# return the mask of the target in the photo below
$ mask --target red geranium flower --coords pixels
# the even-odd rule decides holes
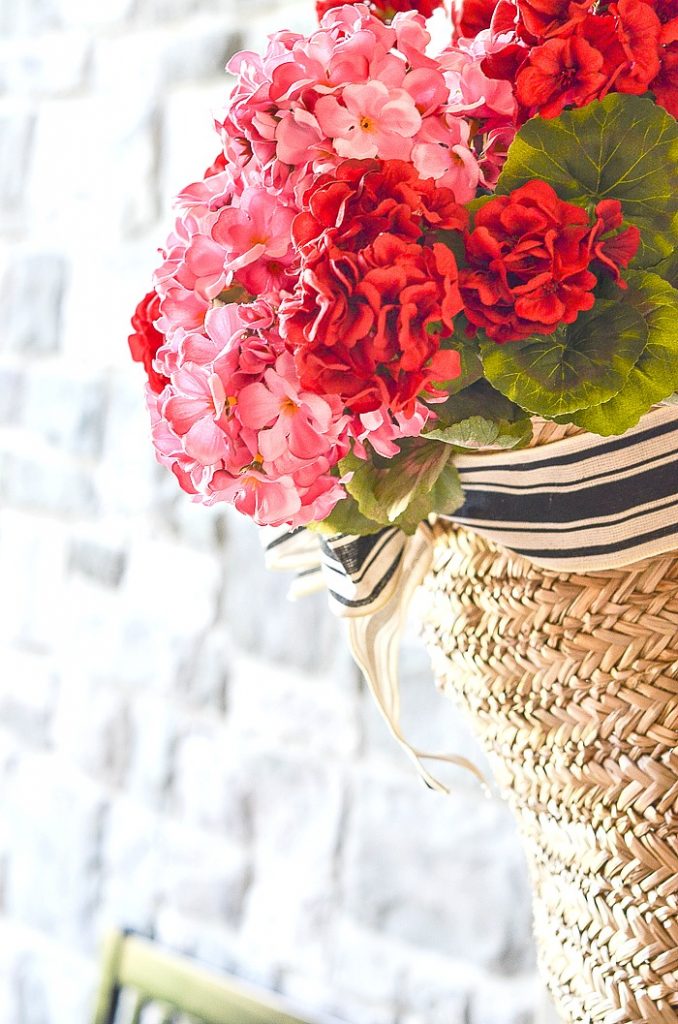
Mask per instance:
[[[593,226],[584,209],[560,200],[550,185],[540,181],[532,181],[508,195],[494,198],[478,211],[473,231],[466,238],[467,268],[460,271],[460,284],[466,315],[472,326],[482,327],[488,336],[498,342],[523,339],[533,334],[552,334],[561,323],[574,323],[580,311],[590,309],[594,303],[593,289],[598,279],[589,266],[597,260],[619,281],[619,266],[627,266],[638,246],[639,235],[635,227],[619,231],[622,224],[621,205],[615,199],[598,203]]]
[[[466,0],[460,5],[452,5],[452,15],[454,23],[456,36],[463,38],[473,38],[480,32],[490,27],[497,4],[495,0]]]
[[[434,240],[434,231],[460,229],[466,224],[466,212],[456,204],[452,191],[418,178],[413,168],[402,161],[348,161],[339,167],[336,179],[323,177],[306,197],[310,212],[298,215],[293,231],[302,254],[301,273],[296,292],[281,308],[283,332],[294,356],[303,387],[318,393],[339,395],[353,413],[365,413],[387,404],[392,411],[412,412],[415,400],[423,391],[433,395],[433,386],[458,376],[460,369],[458,353],[441,348],[441,338],[452,333],[454,315],[461,309],[456,260],[448,247]]]
[[[451,189],[436,186],[434,179],[421,179],[412,165],[405,161],[368,159],[364,160],[345,160],[333,173],[320,176],[303,199],[308,210],[296,216],[293,225],[293,237],[298,248],[316,239],[324,232],[331,231],[331,237],[343,247],[362,248],[383,232],[390,231],[401,237],[417,240],[426,232],[441,230],[461,230],[467,226],[468,214],[457,202]]]
[[[642,94],[647,91],[648,85],[660,71],[659,50],[659,40],[661,29],[661,22],[650,6],[638,0],[621,0],[608,6],[608,14],[614,15],[616,34],[621,50],[620,58],[615,55],[612,61],[606,53],[606,63],[616,90],[626,93]],[[619,61],[619,73],[615,74],[615,65]]]
[[[654,94],[658,103],[663,107],[673,116],[678,118],[678,43],[673,43],[663,49],[663,57],[660,71],[656,78],[650,83],[649,88]]]
[[[552,38],[542,45],[532,49],[516,80],[516,96],[522,107],[535,109],[545,118],[557,116],[567,105],[583,106],[602,93],[607,81],[606,77],[602,70],[604,62],[602,54],[585,40],[576,36],[564,38]]]
[[[540,0],[516,0],[521,22],[529,34],[539,41],[544,40],[552,36],[570,34],[575,25],[584,18],[588,10],[592,7],[594,0]]]
[[[436,9],[442,6],[442,0],[316,0],[316,10],[319,21],[329,11],[337,7],[343,6],[347,3],[366,3],[372,14],[386,22],[392,20],[396,13],[411,11],[415,11],[421,14],[426,18],[430,17]]]
[[[164,342],[164,336],[154,327],[154,321],[160,316],[160,298],[154,290],[145,295],[138,304],[132,317],[133,333],[129,335],[128,342],[133,360],[143,363],[151,389],[158,395],[169,382],[168,378],[156,372],[153,367],[153,363],[157,350]]]
[[[615,200],[602,200],[596,206],[596,222],[590,234],[589,244],[592,257],[598,260],[612,275],[616,283],[622,288],[626,288],[626,283],[621,277],[619,267],[626,268],[636,253],[640,242],[640,230],[635,226],[630,226],[621,232],[623,221],[621,204]]]

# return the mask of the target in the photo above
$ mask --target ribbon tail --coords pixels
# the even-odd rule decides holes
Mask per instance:
[[[431,566],[433,547],[432,533],[428,524],[422,524],[414,536],[406,540],[398,580],[388,599],[378,610],[344,620],[353,657],[363,674],[369,689],[389,727],[390,732],[416,766],[423,780],[430,789],[449,795],[450,789],[428,771],[423,762],[431,760],[452,764],[471,772],[488,793],[486,780],[478,768],[466,758],[450,754],[435,754],[418,750],[405,739],[400,724],[400,699],[398,666],[401,638],[412,596]]]

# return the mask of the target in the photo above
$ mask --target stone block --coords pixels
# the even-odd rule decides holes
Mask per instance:
[[[41,367],[33,368],[26,381],[21,420],[23,426],[37,436],[60,450],[73,455],[95,457],[100,454],[106,413],[107,389],[104,380],[99,376],[84,375],[75,368],[65,365],[58,369]]]
[[[533,1024],[541,998],[541,987],[534,974],[508,978],[495,977],[486,979],[483,985],[473,994],[469,1019],[472,1024]]]
[[[102,92],[115,92],[119,87],[121,66],[127,69],[126,88],[133,88],[138,104],[154,102],[157,98],[164,99],[167,93],[186,83],[196,84],[202,80],[213,80],[223,75],[226,62],[239,47],[240,37],[230,16],[212,14],[197,15],[179,25],[165,24],[128,34],[99,38],[93,62],[95,87]],[[207,111],[198,106],[195,111],[196,118]]]
[[[149,416],[144,403],[141,379],[135,382],[128,378],[121,380],[122,375],[112,374],[110,396],[104,438],[104,457],[96,468],[97,487],[103,504],[110,516],[121,517],[143,524],[150,517],[158,500],[158,478],[161,473],[170,476],[169,472],[158,465],[154,457],[151,437]],[[121,323],[121,335],[111,339],[121,351],[126,340]],[[173,475],[169,481],[178,493],[176,481]],[[138,368],[129,366],[130,376]]]
[[[63,584],[65,568],[65,531],[59,524],[42,517],[34,517],[12,510],[0,510],[0,642],[21,644],[37,653],[50,653],[64,628]]]
[[[110,805],[105,822],[102,844],[102,882],[101,897],[97,912],[99,930],[103,933],[108,928],[131,928],[146,934],[152,933],[159,902],[160,877],[159,862],[162,855],[159,816],[154,810],[123,794],[115,798]]]
[[[100,29],[124,24],[134,12],[138,0],[112,0],[104,4],[92,4],[85,0],[52,0],[57,10],[61,23],[66,26],[85,27],[91,29]]]
[[[35,130],[35,117],[29,109],[20,105],[0,100],[0,229],[11,237],[19,236],[24,233],[26,220],[26,199],[24,184],[30,162],[32,158]]]
[[[13,830],[12,848],[8,860],[5,896],[6,911],[19,921],[43,931],[64,943],[85,949],[92,940],[95,907],[98,899],[100,882],[99,856],[104,803],[101,791],[79,773],[66,766],[60,758],[44,753],[25,755],[17,764],[8,787],[5,808]]]
[[[0,33],[10,35],[23,35],[52,29],[59,26],[58,0],[13,0],[0,6]]]
[[[485,973],[468,961],[468,953],[465,960],[453,961],[443,955],[433,955],[425,951],[411,950],[406,963],[402,997],[404,1011],[402,1016],[403,1024],[467,1024],[471,994],[485,984]]]
[[[70,457],[32,438],[27,452],[5,452],[0,454],[0,496],[6,504],[29,511],[70,518],[93,516],[98,508],[98,498],[90,470]]]
[[[0,720],[23,742],[35,745],[46,744],[48,740],[48,728],[55,704],[58,684],[54,665],[50,658],[30,652],[3,646],[0,650]]]
[[[68,560],[68,571],[109,588],[114,589],[120,584],[124,574],[126,563],[126,552],[121,546],[110,544],[100,537],[81,535],[72,538],[69,543]]]
[[[190,706],[213,711],[220,717],[226,713],[231,669],[236,657],[230,638],[222,627],[216,627],[206,634],[199,645],[188,652],[188,657],[179,660],[176,671],[175,684],[177,695]]]
[[[45,101],[41,105],[35,132],[33,155],[26,193],[33,223],[39,224],[41,237],[58,247],[67,238],[69,246],[95,260],[105,288],[105,300],[92,308],[87,337],[91,346],[104,310],[110,305],[111,271],[109,253],[119,239],[141,233],[154,223],[158,210],[155,184],[156,148],[155,111],[136,105],[134,94],[125,95],[125,77],[121,76],[117,94]],[[62,199],[63,195],[70,196],[66,204]]]
[[[220,583],[217,563],[206,555],[169,542],[151,540],[147,524],[131,531],[124,577],[115,591],[80,573],[70,573],[62,598],[64,613],[59,636],[59,656],[70,664],[75,663],[93,678],[138,687],[146,686],[154,689],[158,702],[158,729],[169,713],[167,694],[174,689],[182,667],[192,662],[213,622]],[[152,702],[147,708],[137,701],[135,711],[139,713],[138,729],[143,733],[145,713],[154,714],[156,705]],[[151,731],[156,723],[149,722],[147,728]]]
[[[164,806],[171,783],[173,768],[173,759],[177,733],[177,710],[169,705],[165,698],[149,694],[140,694],[130,707],[131,733],[128,776],[126,782],[126,788],[130,795],[154,808],[160,808]]]
[[[222,551],[222,561],[225,578],[238,580],[238,586],[227,587],[224,595],[223,618],[229,627],[234,640],[242,649],[295,670],[315,672],[334,671],[336,666],[343,666],[346,684],[355,687],[355,673],[348,660],[345,641],[339,623],[328,611],[326,594],[321,592],[291,603],[287,597],[291,577],[286,573],[273,573],[265,568],[260,536],[255,525],[230,509],[226,509],[228,531]]]
[[[55,96],[72,92],[84,85],[91,42],[89,34],[81,29],[70,31],[32,33],[22,38],[6,38],[0,45],[0,82],[5,91],[25,96]]]
[[[340,912],[334,918],[332,930],[332,942],[329,951],[330,981],[336,992],[367,1001],[378,1006],[390,1006],[395,1017],[395,1006],[400,1004],[407,959],[407,948],[397,941],[362,926],[349,916]]]
[[[111,785],[120,785],[127,776],[132,742],[128,694],[109,683],[93,680],[73,662],[62,674],[51,733],[54,748],[66,759],[89,776]]]
[[[60,344],[62,303],[68,275],[66,260],[58,251],[32,251],[28,249],[17,248],[13,257],[7,264],[0,283],[0,301],[3,311],[3,321],[0,333],[0,348],[24,356],[36,356],[52,354],[58,350]]]
[[[162,24],[169,20],[174,20],[183,18],[209,6],[210,0],[172,0],[139,0],[137,7],[138,16],[143,23]]]
[[[451,796],[444,800],[412,781],[400,783],[364,776],[354,793],[346,826],[342,880],[346,911],[360,923],[420,949],[436,951],[463,960],[472,949],[475,964],[495,967],[509,957],[514,971],[526,953],[526,939],[530,933],[529,887],[508,810],[497,801],[476,797]]]
[[[334,908],[337,902],[336,851],[342,826],[344,796],[341,774],[330,766],[318,765],[317,761],[261,755],[243,763],[243,773],[249,784],[252,813],[253,875],[246,902],[242,933],[243,945],[250,959],[265,966],[283,969],[303,963],[315,973],[321,972],[326,961],[328,934]]]
[[[3,968],[0,978],[4,977],[11,1013],[1,1018],[5,1024],[85,1024],[90,1019],[92,1004],[98,973],[98,966],[92,957],[80,954],[57,941],[51,940],[36,930],[22,927],[15,922],[6,920],[0,927],[0,958]],[[0,981],[0,1007],[3,1007],[2,985]]]
[[[159,837],[160,856],[159,871],[159,889],[161,901],[181,913],[194,915],[202,921],[210,920],[219,925],[234,926],[239,922],[250,877],[250,867],[245,849],[215,835],[186,827],[184,823],[164,822]]]
[[[321,761],[353,756],[358,750],[359,737],[357,716],[358,702],[356,693],[336,686],[325,676],[282,669],[275,663],[240,655],[232,663],[229,690],[229,724],[241,740],[266,750],[295,750],[316,756]]]
[[[24,373],[17,367],[0,365],[0,427],[15,425],[18,421],[23,401],[23,396],[25,381]]]
[[[232,739],[232,733],[220,726],[198,722],[177,741],[174,755],[172,779],[172,790],[169,807],[172,816],[187,824],[209,830],[232,842],[243,843],[249,839],[251,831],[248,783],[243,770],[243,759]]]

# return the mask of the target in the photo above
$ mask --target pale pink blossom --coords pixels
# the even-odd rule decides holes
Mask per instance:
[[[226,455],[227,441],[220,424],[224,414],[226,396],[223,383],[218,375],[196,364],[187,364],[174,373],[171,380],[172,393],[165,403],[163,411],[170,426],[181,439],[184,450],[189,457],[206,466],[213,465]]]
[[[421,117],[411,95],[403,89],[389,89],[381,81],[371,81],[363,85],[349,85],[344,88],[341,103],[333,96],[321,97],[316,104],[315,113],[321,127],[328,137],[332,138],[335,151],[342,157],[359,159],[379,156],[385,159],[406,158],[411,147],[409,141],[421,127]]]
[[[254,466],[237,475],[233,475],[223,470],[217,470],[212,477],[208,490],[208,503],[227,501],[233,504],[237,510],[253,519],[259,525],[278,526],[288,524],[302,525],[299,520],[302,504],[300,494],[291,476],[272,480]]]
[[[298,382],[292,356],[287,352],[278,357],[275,368],[266,369],[262,381],[243,388],[239,396],[238,415],[244,426],[258,431],[258,449],[263,457],[264,464],[276,464],[279,469],[283,466],[290,472],[304,462],[313,463],[339,443],[347,421],[336,398],[302,391]]]
[[[291,225],[297,210],[271,201],[271,195],[263,188],[246,188],[236,203],[220,211],[212,227],[210,243],[219,250],[228,275],[234,275],[251,293],[258,294],[280,290],[287,282],[287,271],[294,259],[291,241]]]
[[[354,418],[351,424],[351,431],[354,438],[353,452],[360,458],[368,460],[369,454],[364,444],[368,441],[376,453],[389,459],[401,450],[395,442],[403,438],[419,436],[433,413],[422,403],[418,401],[412,414],[408,416],[401,412],[394,414],[385,406],[371,412],[362,414]]]
[[[440,184],[452,189],[458,202],[465,203],[474,197],[480,178],[480,169],[477,158],[468,146],[462,143],[447,146],[436,143],[418,143],[412,149],[412,161],[421,177],[431,177]]]

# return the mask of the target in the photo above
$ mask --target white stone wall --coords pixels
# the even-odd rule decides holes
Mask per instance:
[[[210,110],[227,86],[222,70],[226,55],[243,45],[256,47],[277,27],[311,28],[312,0],[290,4],[263,0],[0,0],[0,1021],[4,1024],[86,1024],[96,972],[96,949],[103,929],[112,923],[136,927],[215,965],[285,992],[311,1009],[330,1010],[350,1024],[530,1024],[539,1000],[529,928],[529,891],[522,859],[506,809],[477,795],[473,782],[462,778],[449,801],[427,792],[393,744],[358,679],[321,596],[295,605],[285,602],[286,580],[265,574],[254,528],[231,514],[193,506],[152,458],[142,397],[142,372],[128,360],[128,316],[143,293],[169,221],[169,198],[214,158]],[[422,743],[478,754],[455,711],[434,692],[425,658],[413,639],[406,647],[405,687],[412,728]]]

